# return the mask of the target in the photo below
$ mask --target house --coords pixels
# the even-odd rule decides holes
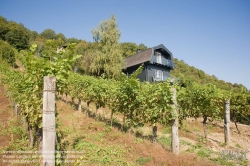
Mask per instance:
[[[155,82],[156,81],[166,81],[169,77],[170,79],[170,71],[174,69],[175,67],[172,54],[162,43],[161,45],[153,47],[141,52],[137,52],[137,54],[131,56],[125,59],[125,68],[124,72],[129,76],[130,75],[137,70],[139,66],[143,64],[144,68],[142,72],[138,77],[141,81]]]

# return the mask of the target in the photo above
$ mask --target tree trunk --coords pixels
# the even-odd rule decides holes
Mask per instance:
[[[153,126],[152,131],[153,137],[152,142],[155,143],[156,143],[157,133],[157,126]]]
[[[238,132],[238,134],[241,134],[238,128],[236,114],[234,109],[233,112],[233,120],[236,128]]]
[[[34,138],[32,125],[31,127],[29,124],[28,129],[29,142],[30,144],[29,145],[32,149],[34,145]]]
[[[25,132],[28,132],[28,123],[27,118],[24,114],[23,121],[23,127],[25,130]]]
[[[37,150],[40,151],[42,150],[42,129],[37,129],[36,135],[37,141]]]
[[[203,126],[205,139],[207,139],[207,135],[206,126],[207,116],[205,114],[203,117]]]
[[[111,111],[110,124],[112,128],[113,125],[113,110],[111,110]]]

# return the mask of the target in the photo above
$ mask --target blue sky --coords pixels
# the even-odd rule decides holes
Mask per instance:
[[[208,74],[213,75],[227,82],[242,84],[250,90],[250,0],[244,0],[164,0],[90,0],[68,0],[52,1],[46,0],[40,1],[22,0],[0,0],[0,14],[8,20],[12,20],[40,33],[47,28],[53,29],[58,33],[62,33],[67,37],[72,37],[92,41],[91,29],[98,26],[101,21],[108,18],[113,14],[117,17],[117,22],[122,34],[120,42],[134,42],[138,44],[143,43],[150,48],[163,43],[172,53],[174,57],[184,61],[188,64],[202,70]]]

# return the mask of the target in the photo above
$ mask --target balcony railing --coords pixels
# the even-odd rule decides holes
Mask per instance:
[[[174,66],[173,67],[173,62],[174,61],[170,60],[164,58],[161,58],[161,63],[157,62],[157,61],[156,57],[153,57],[153,63],[154,63],[166,66],[173,68]]]

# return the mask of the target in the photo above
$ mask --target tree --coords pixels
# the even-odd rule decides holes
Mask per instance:
[[[146,47],[142,42],[141,44],[139,44],[138,48],[142,51],[146,50],[147,49],[147,45]]]
[[[138,45],[137,47],[136,43],[128,42],[123,42],[125,43],[120,43],[122,52],[122,56],[125,57],[126,57],[136,54],[136,53],[138,49]]]
[[[17,49],[19,51],[23,49],[27,49],[29,46],[29,37],[28,33],[25,29],[20,27],[17,27],[12,30],[11,30],[7,33],[5,37],[7,42]]]
[[[104,74],[109,78],[114,78],[120,75],[123,65],[123,59],[119,41],[121,34],[121,33],[116,22],[116,18],[113,14],[109,19],[102,21],[97,28],[92,29],[93,38],[94,40],[98,45],[98,49],[95,54],[92,65],[91,66],[91,70],[98,75]]]
[[[65,43],[63,39],[59,38],[56,40],[55,41],[57,48],[62,48]]]
[[[76,38],[67,38],[66,41],[68,44],[72,43],[76,43],[77,44],[81,42],[82,41]]]
[[[89,75],[91,75],[93,74],[90,68],[93,62],[94,57],[98,48],[98,43],[90,43],[85,41],[81,41],[76,47],[75,50],[75,54],[80,55],[82,55],[81,58],[76,61],[76,66],[80,69],[82,73]]]
[[[45,29],[40,35],[45,38],[48,39],[55,39],[56,34],[54,30],[50,29]]]
[[[29,29],[30,40],[31,42],[36,40],[37,36],[38,38],[38,33],[35,31],[30,31]]]
[[[1,58],[10,64],[11,64],[12,66],[15,61],[15,53],[13,49],[9,44],[5,42],[0,40],[0,60]]]
[[[65,34],[59,33],[55,35],[55,39],[59,40],[58,39],[64,40],[62,41],[65,43],[66,43],[66,39],[67,40],[65,36],[63,35]]]
[[[0,28],[1,26],[0,31],[0,40],[5,40],[5,36],[9,30],[8,23],[8,22],[4,17],[0,16]]]
[[[82,41],[76,45],[75,52],[76,54],[80,54],[80,55],[84,54],[84,52],[90,48],[91,43],[89,43],[83,40],[84,41]]]

